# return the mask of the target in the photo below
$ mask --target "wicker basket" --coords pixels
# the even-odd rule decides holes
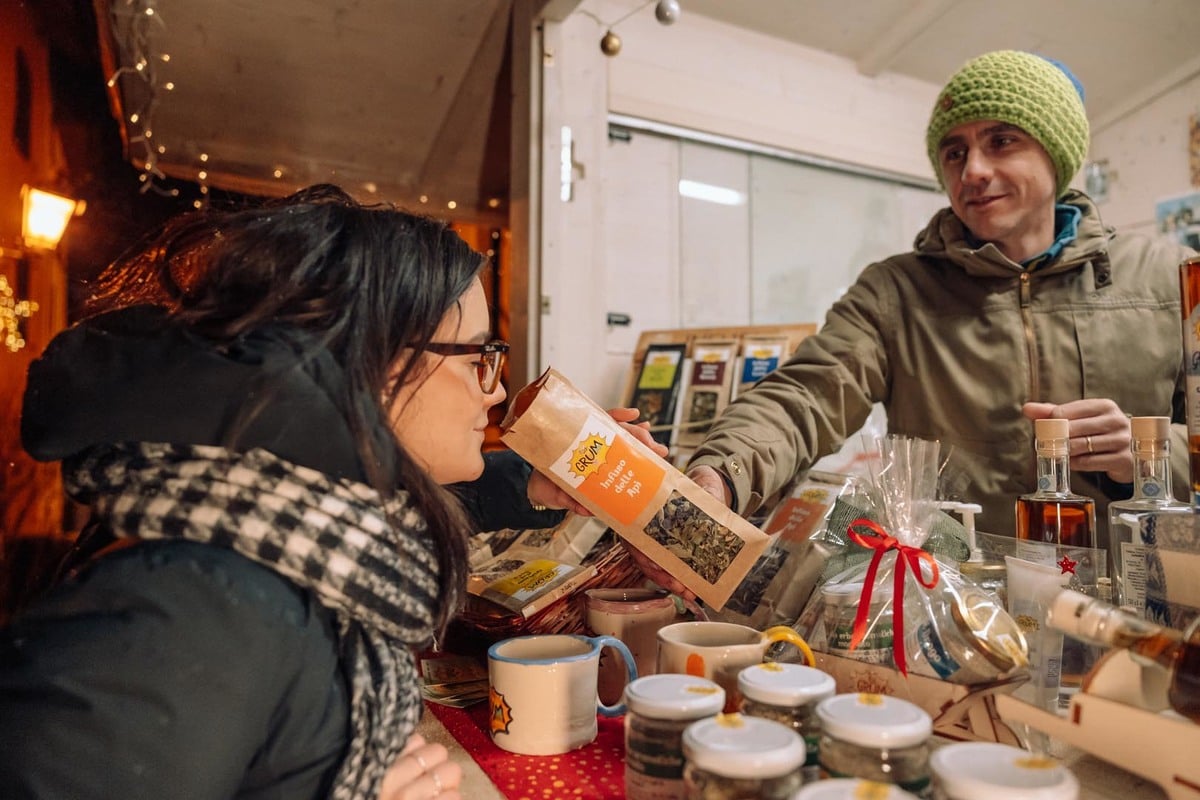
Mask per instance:
[[[583,593],[588,589],[606,587],[627,587],[639,585],[644,581],[644,577],[627,551],[609,531],[582,563],[595,567],[595,573],[571,592],[527,618],[474,596],[469,598],[467,606],[458,618],[459,623],[490,642],[521,635],[561,633],[587,633],[583,605]]]

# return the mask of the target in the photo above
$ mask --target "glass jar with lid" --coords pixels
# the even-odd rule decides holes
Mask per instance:
[[[1054,758],[1039,756],[1013,746],[988,742],[966,742],[940,746],[930,758],[934,800],[1009,800],[1017,796],[1025,800],[1078,800],[1081,788],[1071,771]]]
[[[681,800],[684,796],[682,735],[685,729],[694,722],[718,714],[724,706],[726,692],[714,682],[701,677],[681,674],[661,674],[638,678],[626,685],[623,697],[627,709],[624,721],[625,747],[625,791],[627,800]]]
[[[928,713],[911,702],[886,695],[860,693],[836,695],[821,702],[816,711],[823,730],[818,751],[822,772],[833,778],[850,777],[893,784],[920,795],[930,784],[929,764],[932,721]]]
[[[831,779],[804,786],[788,800],[919,800],[916,796],[893,785],[859,779]]]
[[[894,632],[893,625],[892,586],[888,585],[875,586],[867,616],[868,622],[864,637],[857,647],[851,648],[856,618],[864,585],[861,581],[846,583],[830,583],[821,588],[824,610],[823,620],[827,643],[826,649],[828,653],[842,657],[889,667],[894,666],[893,647]]]
[[[685,800],[787,800],[802,784],[801,768],[805,760],[806,750],[802,737],[788,726],[771,720],[743,715],[735,712],[692,723],[684,732],[683,747],[686,763],[684,771]]]
[[[1019,626],[992,593],[970,584],[946,586],[946,591],[930,599],[930,617],[910,626],[906,632],[906,652],[910,654],[909,669],[913,673],[961,684],[972,684],[991,681],[1028,664],[1027,643]]]
[[[746,715],[770,719],[789,726],[805,740],[807,755],[802,773],[806,783],[819,779],[818,749],[820,734],[820,724],[815,713],[817,703],[836,694],[836,683],[830,675],[818,669],[798,664],[774,662],[767,662],[743,668],[738,677],[738,685],[742,700],[741,712]]]

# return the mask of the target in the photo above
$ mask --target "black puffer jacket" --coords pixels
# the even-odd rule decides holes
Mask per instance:
[[[85,565],[0,633],[0,798],[324,798],[348,740],[349,699],[331,612],[277,573],[229,551],[185,541],[155,541],[117,550]],[[22,432],[25,446],[36,458],[53,461],[111,441],[153,441],[266,449],[278,456],[337,477],[365,480],[344,416],[341,371],[327,354],[301,361],[296,337],[282,330],[256,334],[220,350],[178,328],[164,327],[161,313],[144,307],[108,315],[61,334],[30,370]],[[495,454],[479,482],[459,488],[465,504],[484,529],[552,525],[561,515],[534,513],[523,496],[529,467],[511,454]],[[264,411],[244,425],[237,412],[249,404],[264,404]]]

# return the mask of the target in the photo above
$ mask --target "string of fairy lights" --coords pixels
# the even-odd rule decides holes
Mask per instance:
[[[139,181],[141,193],[153,192],[162,196],[179,197],[180,189],[167,185],[168,176],[159,163],[170,164],[171,178],[181,178],[180,169],[191,161],[195,171],[187,176],[197,184],[200,197],[192,203],[197,208],[205,207],[210,199],[209,177],[214,162],[202,145],[197,152],[167,154],[166,138],[155,136],[155,116],[160,106],[176,88],[175,78],[180,73],[170,54],[162,46],[167,37],[169,23],[160,12],[157,0],[112,0],[109,9],[110,26],[116,46],[114,69],[107,79],[108,88],[119,90],[130,160],[140,167]],[[276,180],[287,180],[292,171],[283,165],[275,164],[269,174]],[[380,190],[373,180],[362,183],[362,189],[373,196]],[[497,209],[502,201],[493,196],[486,201],[488,209]],[[423,192],[417,199],[421,205],[437,202]],[[453,212],[460,204],[452,199],[445,201],[445,207]],[[673,4],[677,14],[677,0],[659,0],[660,4]]]
[[[160,51],[156,44],[167,27],[154,0],[121,0],[110,5],[111,25],[118,48],[118,65],[107,81],[108,88],[115,88],[119,81],[126,114],[124,121],[128,131],[127,140],[131,148],[135,148],[141,162],[140,192],[153,192],[165,196],[177,197],[180,193],[179,188],[166,188],[161,183],[167,177],[159,166],[159,158],[166,154],[166,146],[154,138],[154,123],[155,113],[164,95],[175,90],[175,83],[165,74],[171,61],[170,53]],[[209,156],[206,151],[196,154],[196,179],[201,197],[192,204],[198,208],[206,204],[209,196]]]
[[[7,350],[14,353],[22,349],[26,343],[20,328],[22,320],[31,317],[38,309],[38,305],[35,301],[27,300],[16,300],[13,289],[5,275],[0,274],[0,339]]]

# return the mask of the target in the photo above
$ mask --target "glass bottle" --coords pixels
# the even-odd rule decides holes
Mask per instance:
[[[1155,664],[1166,670],[1169,675],[1168,702],[1175,711],[1196,723],[1200,723],[1200,616],[1195,619],[1184,632],[1154,624],[1122,610],[1075,591],[1065,589],[1056,596],[1050,610],[1049,624],[1069,635],[1098,645],[1128,649],[1135,659],[1145,664]]]
[[[1186,377],[1186,413],[1189,453],[1192,506],[1200,507],[1200,256],[1185,259],[1180,265],[1180,278],[1183,348]]]
[[[1035,421],[1035,447],[1037,455],[1037,490],[1016,500],[1017,557],[1042,563],[1055,560],[1056,547],[1096,548],[1095,504],[1092,499],[1072,493],[1070,484],[1069,421],[1064,419],[1040,419]]]
[[[1135,466],[1133,495],[1130,499],[1109,503],[1109,535],[1114,595],[1117,605],[1130,607],[1139,614],[1144,614],[1146,595],[1146,540],[1154,535],[1160,515],[1191,514],[1191,507],[1173,498],[1170,458],[1170,418],[1163,416],[1131,418],[1132,446]]]

